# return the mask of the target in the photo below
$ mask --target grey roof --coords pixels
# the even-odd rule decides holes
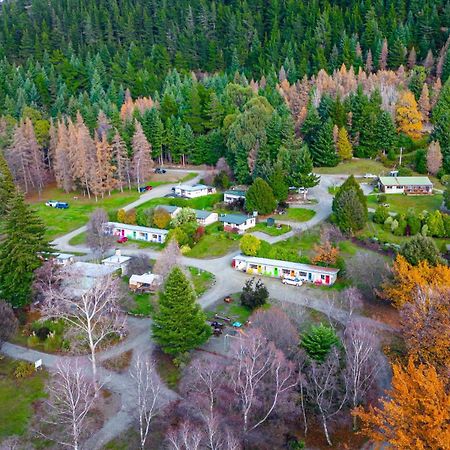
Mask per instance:
[[[204,219],[208,218],[211,214],[214,214],[214,212],[205,210],[194,210],[194,211],[196,215],[196,219]]]
[[[232,195],[241,197],[245,197],[246,195],[246,191],[240,190],[226,190],[228,191],[224,191],[224,195]]]
[[[114,222],[109,222],[109,225],[115,228],[119,228],[133,231],[137,231],[145,233],[150,233],[155,234],[166,235],[170,232],[167,230],[154,228],[138,226],[136,225],[132,225]]]
[[[205,185],[201,184],[193,185],[189,185],[183,184],[185,185],[179,185],[174,187],[177,189],[178,189],[186,191],[195,191],[199,190],[208,189],[209,187]]]
[[[167,205],[159,205],[155,208],[157,209],[160,208],[165,210],[166,211],[170,214],[171,214],[181,208],[177,206]]]
[[[287,261],[277,260],[265,258],[253,257],[241,255],[237,255],[234,259],[240,261],[256,264],[276,267],[296,270],[309,271],[320,273],[324,273],[337,274],[339,271],[339,269],[335,268],[316,266],[308,264],[299,263]]]
[[[223,222],[231,223],[236,225],[240,225],[246,222],[250,217],[248,216],[236,214],[228,214],[220,217],[218,221]]]

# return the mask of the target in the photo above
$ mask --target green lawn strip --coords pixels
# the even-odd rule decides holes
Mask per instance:
[[[45,390],[45,382],[48,374],[44,371],[35,372],[31,377],[20,379],[16,379],[14,375],[14,370],[18,363],[5,357],[0,360],[0,440],[8,436],[15,435],[22,435],[27,429],[28,424],[33,414],[33,404],[46,396]]]
[[[214,205],[222,200],[224,194],[218,193],[209,195],[192,199],[176,198],[165,197],[152,199],[142,204],[135,209],[139,210],[144,209],[153,208],[159,205],[170,205],[184,207],[189,207],[195,209],[201,209],[212,210]]]
[[[261,222],[257,224],[255,225],[257,226],[247,231],[250,232],[259,231],[271,236],[279,236],[284,234],[290,231],[291,229],[290,225],[281,224],[279,229],[278,226],[267,226],[267,222]]]
[[[383,173],[387,174],[391,170],[382,165],[384,164],[377,161],[366,159],[355,159],[348,162],[343,162],[339,164],[335,167],[323,167],[315,168],[314,172],[318,174],[356,174],[363,175],[366,173],[371,173],[375,175],[379,175]]]
[[[171,356],[164,354],[161,350],[157,349],[154,353],[156,364],[156,368],[158,373],[162,380],[170,389],[177,390],[182,374],[181,368],[175,365]]]
[[[297,222],[305,222],[310,220],[314,217],[316,213],[315,211],[311,209],[301,208],[289,208],[286,210],[286,214],[281,217],[274,217],[275,219],[296,221]]]
[[[390,212],[401,213],[406,213],[410,207],[418,213],[425,211],[432,212],[440,208],[444,197],[440,194],[417,196],[409,196],[401,194],[386,194],[386,202],[382,202],[390,205],[389,210]],[[370,194],[367,198],[368,207],[376,209],[379,205],[376,194]]]
[[[83,232],[78,234],[69,240],[69,245],[75,246],[78,245],[82,245],[86,243],[86,232]]]
[[[202,296],[212,285],[214,281],[214,276],[212,273],[193,267],[188,267],[189,272],[190,272],[193,285],[195,290],[198,297]]]

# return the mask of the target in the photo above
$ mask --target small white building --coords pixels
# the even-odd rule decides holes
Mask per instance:
[[[104,265],[109,266],[121,271],[122,275],[126,275],[127,273],[129,261],[130,261],[131,257],[121,255],[121,250],[117,249],[114,255],[111,256],[102,260],[101,263]]]
[[[125,237],[132,240],[139,240],[149,242],[160,243],[160,244],[164,243],[168,234],[168,230],[126,224],[113,222],[107,223],[112,230],[113,235],[119,238]]]
[[[244,200],[245,202],[246,192],[242,190],[228,190],[224,192],[224,202],[227,203],[233,203],[240,200]]]
[[[378,186],[381,192],[388,194],[394,194],[425,195],[432,194],[433,189],[433,185],[428,177],[403,177],[394,176],[390,177],[379,177]]]
[[[129,280],[129,288],[133,291],[140,290],[148,292],[157,290],[161,284],[162,280],[162,276],[150,273],[146,273],[139,275],[133,274]]]
[[[167,205],[159,205],[155,208],[158,209],[162,209],[169,213],[169,214],[172,220],[174,218],[178,215],[182,208],[177,206]]]
[[[56,263],[61,266],[66,266],[73,263],[74,261],[75,255],[66,253],[58,253],[60,254],[56,254],[54,258]]]
[[[214,212],[203,210],[194,210],[196,215],[196,220],[198,224],[202,226],[206,226],[216,222],[218,221],[218,214]]]
[[[279,278],[295,278],[306,282],[310,282],[319,285],[331,285],[335,283],[339,269],[292,262],[240,255],[233,258],[232,263],[232,267],[238,270],[254,275],[258,275]]]
[[[178,196],[188,198],[195,198],[212,194],[216,193],[216,188],[208,186],[202,184],[192,185],[181,184],[174,187],[174,193]]]
[[[224,231],[231,232],[239,234],[243,234],[247,230],[256,226],[256,218],[252,216],[247,216],[239,214],[227,214],[220,216],[219,221],[223,223],[224,227]]]

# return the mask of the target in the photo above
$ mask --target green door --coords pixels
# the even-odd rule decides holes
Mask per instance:
[[[278,268],[274,268],[274,276],[277,277],[278,277]]]

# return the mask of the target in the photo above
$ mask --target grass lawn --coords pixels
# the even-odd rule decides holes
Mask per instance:
[[[195,268],[196,267],[188,267],[189,272],[190,272],[193,285],[195,290],[198,297],[202,296],[212,285],[214,281],[214,275],[210,272]]]
[[[390,205],[389,209],[391,212],[402,213],[406,213],[409,208],[413,208],[418,214],[424,210],[431,212],[440,208],[442,204],[443,198],[442,194],[417,196],[409,196],[401,194],[386,194],[386,203]],[[367,197],[368,207],[376,209],[379,204],[377,201],[377,194],[372,194]]]
[[[316,213],[314,210],[303,208],[288,208],[286,211],[286,215],[282,216],[280,220],[284,219],[299,222],[305,222],[310,220],[314,217]]]
[[[206,227],[206,233],[194,247],[190,251],[186,253],[186,256],[197,258],[206,258],[223,256],[233,250],[238,250],[238,242],[241,236],[239,235],[224,232],[221,224],[217,222]]]
[[[33,414],[33,404],[40,399],[45,397],[45,381],[48,374],[44,371],[37,372],[30,377],[21,379],[16,379],[14,375],[14,370],[18,363],[5,357],[0,359],[0,441],[4,438],[11,435],[21,435],[26,431],[29,421]]]
[[[78,194],[71,193],[67,194],[56,188],[51,188],[44,191],[42,198],[38,201],[33,200],[31,203],[47,227],[46,234],[48,238],[53,238],[67,233],[86,224],[89,219],[89,215],[97,208],[103,208],[109,212],[120,208],[134,201],[139,198],[139,193],[134,191],[129,191],[122,193],[118,192],[97,201],[93,198],[89,199],[80,195],[74,199]],[[63,210],[45,206],[45,202],[50,199],[61,201],[69,203],[69,209]]]
[[[271,236],[277,236],[282,235],[290,231],[291,229],[290,225],[280,224],[280,228],[277,227],[279,226],[270,226],[272,227],[267,226],[266,222],[260,222],[253,228],[248,231],[250,232],[257,231],[262,232]]]
[[[195,209],[201,209],[212,210],[214,205],[222,200],[223,194],[219,193],[209,195],[192,199],[175,198],[171,198],[165,197],[152,199],[148,201],[137,207],[137,210],[146,209],[154,207],[158,205],[170,205],[184,207],[189,207]]]
[[[69,241],[69,245],[73,245],[74,246],[78,245],[82,245],[86,243],[86,232],[82,232],[75,236],[71,239]]]
[[[383,173],[388,174],[390,169],[383,166],[381,162],[373,160],[367,159],[353,159],[352,161],[339,163],[336,167],[325,167],[315,168],[314,172],[318,174],[358,174],[363,175],[366,173],[371,173],[375,175],[379,175]]]

